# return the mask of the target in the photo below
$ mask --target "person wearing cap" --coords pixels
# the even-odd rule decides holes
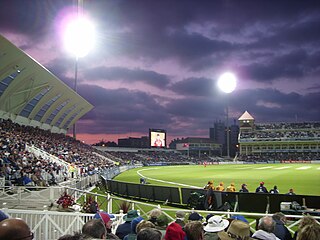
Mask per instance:
[[[130,210],[124,217],[124,223],[120,224],[116,230],[116,232],[115,234],[121,239],[122,239],[127,235],[131,233],[131,221],[137,217],[139,216],[137,210]]]
[[[111,239],[117,239],[118,237],[114,234],[112,232],[112,222],[113,222],[111,218],[114,217],[113,215],[109,214],[108,213],[104,211],[99,211],[101,212],[97,212],[94,216],[94,219],[101,219],[105,226],[106,230],[106,237],[110,238]]]
[[[260,183],[259,187],[257,187],[255,192],[258,193],[268,193],[268,191],[266,187],[264,186],[264,182],[260,182]]]
[[[176,214],[176,220],[174,222],[178,224],[182,227],[186,226],[185,225],[185,212],[183,211],[177,211]]]
[[[219,239],[224,240],[248,240],[252,239],[250,236],[250,225],[240,220],[233,220],[230,225],[227,231],[226,232],[224,231],[219,232],[218,235]]]
[[[131,222],[131,233],[125,236],[124,239],[125,240],[135,240],[137,236],[137,225],[143,220],[145,220],[140,216],[136,218],[134,218]]]
[[[227,228],[229,224],[229,221],[225,219],[222,219],[222,217],[217,215],[216,215],[209,218],[208,223],[204,228],[205,233],[204,234],[204,239],[207,240],[217,240],[219,239],[218,234],[220,232]]]
[[[241,193],[248,193],[249,191],[247,187],[247,184],[243,183],[241,186],[241,189],[238,191]]]
[[[189,221],[202,221],[203,217],[204,216],[202,216],[198,213],[196,212],[194,212],[190,214],[188,218]]]
[[[186,233],[185,233],[180,225],[174,222],[167,227],[164,239],[167,240],[184,240]]]
[[[94,219],[101,219],[103,222],[105,226],[108,233],[111,233],[112,222],[111,218],[109,214],[103,211],[99,211],[101,212],[98,212],[94,215]]]

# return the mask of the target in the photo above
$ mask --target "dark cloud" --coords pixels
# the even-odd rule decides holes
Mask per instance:
[[[308,54],[304,49],[298,49],[282,55],[276,55],[272,57],[270,56],[266,59],[260,63],[253,63],[249,65],[242,67],[242,71],[246,77],[255,81],[265,81],[270,82],[278,80],[281,78],[290,78],[294,80],[300,79],[314,73],[319,67],[316,62],[319,60],[319,52]]]
[[[80,85],[78,89],[79,94],[89,101],[90,103],[94,105],[94,109],[81,120],[86,121],[92,121],[94,122],[89,129],[84,130],[93,133],[100,133],[101,129],[104,129],[104,132],[109,133],[113,128],[122,129],[121,131],[125,133],[129,128],[135,131],[144,131],[149,128],[162,128],[170,123],[170,115],[168,115],[163,107],[157,103],[157,98],[140,91],[131,91],[124,89],[111,90],[91,85]]]
[[[151,71],[135,68],[137,69],[130,69],[122,67],[98,67],[87,70],[85,74],[86,78],[104,80],[120,80],[126,82],[141,82],[157,87],[163,87],[167,85],[170,81],[169,76],[162,74],[157,73],[153,71]]]
[[[35,39],[40,39],[45,36],[48,31],[52,31],[54,26],[52,24],[58,13],[62,9],[68,6],[72,6],[73,1],[55,0],[56,1],[44,0],[27,1],[21,0],[5,0],[0,3],[1,12],[0,17],[0,30],[23,34],[27,34],[30,38]]]
[[[320,117],[319,111],[316,102],[320,101],[320,92],[311,93],[303,95],[295,92],[288,93],[284,93],[278,90],[272,89],[249,89],[247,90],[238,91],[232,94],[232,99],[230,105],[232,109],[243,109],[243,111],[247,110],[252,113],[257,117],[257,122],[264,122],[295,121],[295,116],[299,115],[301,120],[310,121],[318,121]]]
[[[192,96],[212,96],[215,94],[213,94],[216,90],[216,84],[214,80],[206,78],[188,78],[173,84],[170,88],[173,91],[181,95]]]

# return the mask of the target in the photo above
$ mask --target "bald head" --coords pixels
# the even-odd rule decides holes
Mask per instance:
[[[20,239],[22,238],[26,240],[32,239],[31,234],[31,232],[29,226],[21,219],[15,219],[11,218],[13,219],[7,219],[0,222],[0,239],[13,240]]]

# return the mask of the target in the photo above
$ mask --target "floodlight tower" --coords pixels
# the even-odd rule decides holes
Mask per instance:
[[[71,53],[75,58],[75,70],[74,87],[74,91],[77,92],[78,70],[78,64],[79,58],[86,56],[93,47],[95,39],[95,31],[94,26],[89,19],[84,16],[83,11],[83,0],[78,0],[77,5],[77,13],[74,19],[73,19],[67,24],[64,36],[64,44],[67,51]],[[73,125],[73,138],[76,139],[76,122]]]
[[[218,80],[218,86],[221,91],[227,94],[229,94],[233,92],[235,90],[237,82],[236,76],[233,73],[227,72],[221,75]],[[230,142],[229,123],[229,109],[228,102],[227,100],[226,107],[226,119],[227,137],[227,157],[230,158]]]

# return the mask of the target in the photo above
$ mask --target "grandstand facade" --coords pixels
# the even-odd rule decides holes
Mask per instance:
[[[239,135],[239,148],[240,156],[245,160],[255,156],[263,156],[270,159],[279,160],[295,160],[299,161],[304,160],[315,160],[320,159],[320,122],[283,123],[256,124],[253,117],[246,111],[239,119],[240,134]]]
[[[78,94],[66,85],[45,68],[9,41],[0,35],[0,118],[5,119],[9,119],[16,123],[28,126],[38,127],[45,130],[49,130],[55,133],[65,133],[76,121],[94,107]]]

